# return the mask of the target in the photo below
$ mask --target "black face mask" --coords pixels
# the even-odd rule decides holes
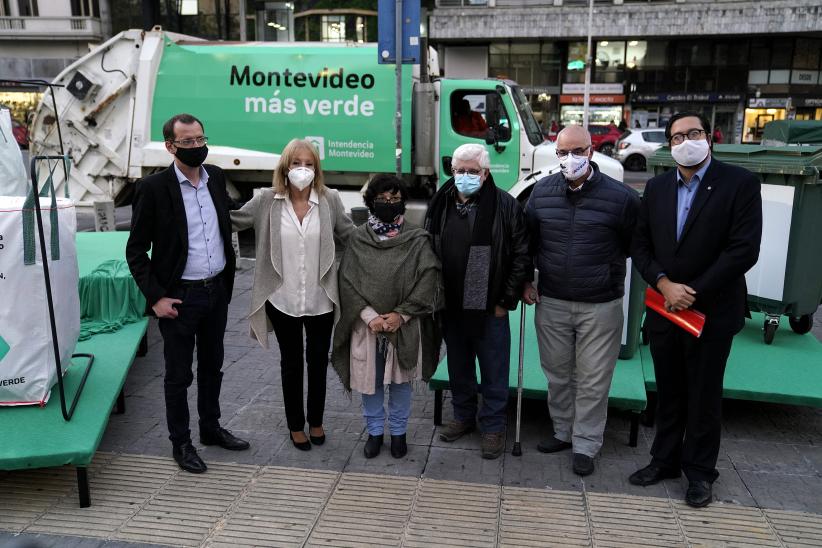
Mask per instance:
[[[206,145],[193,148],[182,148],[178,147],[175,156],[184,164],[190,167],[195,168],[203,164],[208,154],[208,149]]]
[[[382,223],[391,223],[395,220],[397,216],[404,214],[405,210],[405,202],[399,202],[391,204],[384,202],[375,202],[373,208],[373,213]]]

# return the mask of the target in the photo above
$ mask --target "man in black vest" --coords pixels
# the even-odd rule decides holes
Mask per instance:
[[[623,299],[626,262],[639,204],[637,192],[601,172],[591,160],[593,153],[590,134],[582,126],[568,126],[559,133],[556,150],[562,172],[544,178],[536,183],[526,207],[526,217],[531,238],[531,252],[539,272],[538,291],[529,283],[524,286],[523,299],[527,304],[538,303],[535,318],[541,365],[548,380],[548,402],[554,433],[538,445],[539,452],[551,453],[572,448],[572,470],[583,477],[594,472],[594,458],[601,448],[607,416],[608,395],[620,347],[623,322]]]
[[[683,470],[689,481],[685,502],[694,507],[706,506],[712,501],[712,484],[719,475],[715,467],[720,445],[722,397],[724,372],[733,337],[744,326],[747,294],[744,274],[757,263],[762,229],[762,208],[759,179],[748,170],[720,162],[711,156],[711,129],[708,121],[697,112],[679,112],[670,119],[665,131],[677,167],[651,179],[646,185],[632,247],[634,261],[644,279],[664,296],[666,307],[673,312],[692,308],[707,315],[702,337],[696,338],[649,309],[646,322],[656,377],[658,401],[656,435],[651,449],[652,459],[649,465],[631,475],[628,481],[637,485],[650,485],[667,478],[678,478]]]
[[[166,148],[175,161],[164,171],[138,181],[134,198],[131,231],[126,248],[126,257],[133,276],[147,301],[147,313],[159,317],[159,328],[164,341],[165,373],[164,385],[167,421],[175,459],[181,468],[192,473],[203,473],[208,469],[191,443],[187,391],[193,380],[192,365],[195,345],[198,359],[197,374],[200,441],[205,445],[215,445],[232,450],[248,450],[248,442],[238,439],[219,425],[220,411],[219,400],[224,352],[223,340],[235,269],[235,258],[231,243],[231,227],[224,175],[220,167],[202,165],[207,155],[207,142],[201,121],[188,114],[178,114],[165,123],[163,129]]]

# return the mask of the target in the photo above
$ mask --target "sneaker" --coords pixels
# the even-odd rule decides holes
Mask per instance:
[[[572,468],[574,473],[580,476],[587,476],[594,472],[594,461],[592,457],[579,453],[573,453]]]
[[[456,441],[463,436],[472,432],[475,430],[475,424],[471,423],[467,423],[455,420],[447,424],[441,429],[439,437],[441,441],[450,442]]]
[[[490,433],[483,433],[481,437],[481,444],[482,458],[489,459],[496,459],[503,453],[505,442],[505,432],[494,432]]]

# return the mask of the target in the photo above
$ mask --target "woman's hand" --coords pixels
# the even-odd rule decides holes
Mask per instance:
[[[384,331],[391,332],[396,332],[402,324],[403,322],[401,315],[395,312],[390,313],[380,316],[383,320]]]
[[[384,331],[384,318],[381,316],[376,316],[368,325],[372,332],[377,333]]]

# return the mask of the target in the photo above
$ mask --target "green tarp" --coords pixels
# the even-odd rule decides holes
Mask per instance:
[[[791,144],[822,145],[822,121],[777,120],[767,123],[764,127],[762,144],[766,146],[783,146]]]

